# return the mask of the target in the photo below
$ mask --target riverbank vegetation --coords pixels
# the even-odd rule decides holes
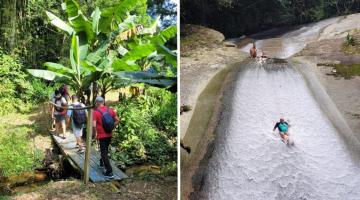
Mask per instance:
[[[360,1],[336,0],[276,0],[272,1],[256,0],[196,0],[181,0],[182,11],[181,14],[181,24],[191,24],[202,25],[222,32],[227,38],[232,37],[238,37],[251,34],[276,27],[293,25],[319,21],[319,20],[335,16],[345,15],[358,12],[360,8]]]
[[[360,64],[355,62],[351,62],[353,63],[319,63],[316,65],[321,66],[325,66],[333,68],[333,72],[332,75],[340,77],[344,77],[346,79],[350,79],[355,76],[360,76]],[[360,53],[360,32],[357,30],[351,30],[353,31],[347,33],[347,35],[344,40],[341,51],[347,55],[359,55]]]

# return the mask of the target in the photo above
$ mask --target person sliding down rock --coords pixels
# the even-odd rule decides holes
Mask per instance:
[[[285,122],[284,118],[280,118],[280,122],[277,122],[274,127],[273,130],[274,132],[276,129],[276,127],[279,131],[279,133],[284,143],[286,143],[288,140],[288,135],[289,137],[288,130],[289,124],[286,122]]]

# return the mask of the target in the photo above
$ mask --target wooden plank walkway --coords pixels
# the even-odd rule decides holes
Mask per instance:
[[[58,146],[63,154],[67,156],[77,167],[83,174],[84,172],[84,168],[85,152],[81,154],[77,152],[76,144],[76,140],[74,135],[68,132],[66,134],[66,139],[50,133],[55,142]],[[108,179],[104,177],[103,172],[103,168],[99,168],[100,153],[92,146],[91,150],[89,166],[90,170],[89,173],[89,177],[92,182],[102,182],[114,180],[120,180],[128,177],[114,164],[114,162],[110,160],[111,165],[113,170],[114,179]]]

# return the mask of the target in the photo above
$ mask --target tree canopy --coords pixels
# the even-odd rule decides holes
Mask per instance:
[[[203,25],[218,30],[223,33],[228,37],[237,37],[245,34],[249,34],[272,28],[279,26],[292,25],[318,21],[325,18],[352,13],[360,11],[360,0],[355,0],[351,1],[345,0],[181,0],[181,24],[194,24]]]

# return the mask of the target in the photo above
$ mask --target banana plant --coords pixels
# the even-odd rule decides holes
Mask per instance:
[[[87,54],[88,49],[88,45],[79,45],[79,37],[74,34],[72,36],[70,52],[70,66],[63,66],[62,64],[49,62],[44,63],[44,65],[47,69],[46,70],[36,69],[29,69],[27,70],[31,75],[51,81],[62,81],[67,83],[71,85],[76,90],[77,94],[84,103],[85,101],[84,92],[89,89],[92,82],[98,78],[100,74],[95,66],[88,65],[83,61]]]
[[[103,83],[105,93],[111,88],[120,85],[141,82],[156,86],[168,88],[175,85],[176,81],[173,76],[169,77],[168,76],[160,75],[145,69],[141,63],[150,63],[142,61],[149,60],[154,55],[162,55],[166,64],[176,69],[176,54],[165,47],[165,43],[176,35],[176,27],[170,27],[159,32],[157,25],[159,18],[150,23],[150,17],[146,15],[146,0],[124,0],[117,6],[101,10],[96,8],[89,19],[83,14],[78,3],[74,0],[65,0],[61,8],[68,14],[67,23],[48,11],[46,13],[53,25],[71,36],[70,61],[70,66],[65,67],[61,64],[48,62],[44,64],[47,70],[33,69],[27,71],[34,76],[53,81],[58,80],[65,81],[74,87],[80,97],[84,100],[84,93],[90,86],[92,82]],[[135,11],[139,15],[129,15]]]

